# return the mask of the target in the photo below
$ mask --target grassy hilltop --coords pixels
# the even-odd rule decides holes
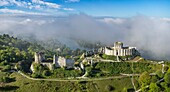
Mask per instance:
[[[162,91],[169,92],[170,88],[170,68],[169,70],[170,63],[168,62],[159,63],[156,61],[146,60],[140,57],[137,57],[132,60],[120,62],[95,62],[92,66],[86,63],[85,64],[85,70],[87,74],[85,79],[79,79],[76,77],[80,77],[83,75],[83,71],[71,69],[59,68],[52,70],[47,69],[47,68],[42,66],[38,66],[40,70],[37,70],[39,75],[37,76],[32,76],[32,73],[30,71],[30,66],[34,59],[34,51],[45,51],[47,59],[52,59],[52,54],[60,54],[55,51],[45,48],[38,43],[34,43],[28,42],[5,34],[0,36],[0,92],[7,92],[5,91],[14,92],[71,92],[128,92],[133,92],[135,89],[144,92],[158,92]],[[84,51],[79,49],[73,50],[65,46],[61,48],[60,56],[70,57],[71,55],[75,56],[76,64],[78,66],[81,60],[80,57]],[[16,65],[20,67],[16,71],[15,67]],[[102,59],[114,58],[110,56]],[[21,71],[24,75],[17,71]]]

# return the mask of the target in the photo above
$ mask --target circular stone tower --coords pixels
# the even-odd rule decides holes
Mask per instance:
[[[115,42],[114,45],[115,48],[121,48],[119,49],[123,48],[123,43],[121,42]]]

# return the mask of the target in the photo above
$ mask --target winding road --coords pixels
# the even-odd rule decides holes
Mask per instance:
[[[74,78],[61,79],[57,78],[53,79],[49,79],[39,78],[33,78],[27,75],[26,75],[20,71],[18,71],[19,74],[28,79],[33,80],[37,80],[41,81],[39,80],[48,81],[89,81],[102,80],[110,79],[123,78],[130,77],[128,76],[123,75],[117,76],[108,77],[98,78],[86,78],[88,77],[84,78],[77,78],[79,77],[72,79]],[[136,74],[136,76],[137,76],[137,75]]]
[[[77,78],[70,77],[63,79],[57,78],[51,79],[37,78],[33,78],[25,74],[20,71],[16,72],[18,73],[24,77],[31,80],[42,81],[42,80],[45,81],[91,81],[104,80],[111,79],[122,78],[131,77],[131,81],[133,86],[135,90],[135,92],[139,92],[142,90],[140,89],[136,90],[136,89],[133,79],[134,76],[140,76],[140,74],[133,74],[135,73],[131,74],[122,74],[119,76],[106,77],[96,78],[89,78],[84,76],[82,77],[83,76],[79,77],[75,77]],[[163,81],[163,79],[160,79],[162,80],[157,81],[157,83]],[[146,87],[146,88],[150,86],[148,85],[144,87]],[[137,59],[139,60],[135,60],[138,61],[142,58]],[[86,75],[86,71],[85,74],[83,75]],[[132,69],[133,71],[133,66]],[[134,60],[133,62],[135,62]]]

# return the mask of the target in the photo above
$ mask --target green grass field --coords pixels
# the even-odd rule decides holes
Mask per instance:
[[[0,91],[0,92],[2,91],[7,92],[5,91],[14,92],[12,91],[19,92],[97,92],[98,89],[99,91],[100,92],[122,92],[122,91],[124,88],[131,89],[133,88],[130,78],[114,79],[103,80],[97,81],[72,81],[62,82],[44,81],[36,81],[28,79],[24,77],[17,73],[13,73],[9,76],[11,77],[15,77],[16,81],[10,83],[6,83],[5,85],[7,88],[4,87],[3,89],[1,86]],[[113,89],[109,91],[110,90],[106,89],[107,88],[105,87],[109,85],[113,87]]]

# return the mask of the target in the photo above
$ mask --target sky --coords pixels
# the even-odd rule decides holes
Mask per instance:
[[[63,16],[72,14],[76,14],[83,13],[93,16],[102,16],[121,17],[131,17],[136,15],[141,14],[148,16],[155,17],[170,17],[170,11],[169,13],[170,5],[170,0],[0,0],[0,13],[3,14],[21,14],[40,15],[46,15]]]
[[[48,42],[51,40],[58,41],[72,48],[82,48],[78,45],[77,41],[87,41],[92,43],[99,42],[108,46],[112,46],[111,44],[117,41],[121,41],[127,46],[132,46],[136,47],[140,52],[142,56],[149,58],[166,59],[170,60],[170,48],[169,50],[170,44],[169,42],[170,36],[169,37],[170,32],[170,0],[0,0],[0,34],[9,34],[13,36],[25,39],[31,40],[39,40],[44,42]]]

